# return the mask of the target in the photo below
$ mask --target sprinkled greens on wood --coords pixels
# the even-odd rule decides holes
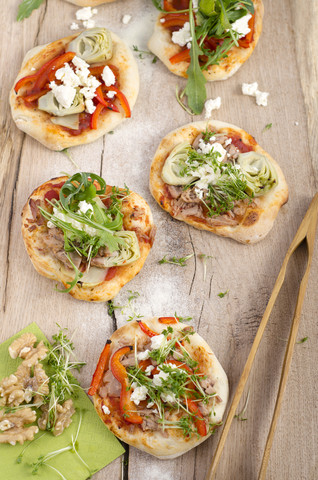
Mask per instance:
[[[183,257],[178,258],[174,256],[172,258],[168,259],[167,258],[166,259],[167,255],[163,255],[165,256],[157,263],[162,264],[172,264],[177,265],[182,267],[186,266],[187,261],[191,258],[192,258],[194,254],[190,254]]]

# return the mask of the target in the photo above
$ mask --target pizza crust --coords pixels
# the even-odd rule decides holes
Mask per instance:
[[[112,405],[108,397],[102,398],[98,392],[94,397],[94,405],[98,414],[110,430],[119,438],[126,443],[155,456],[160,459],[173,459],[183,454],[197,446],[208,438],[210,434],[204,437],[198,438],[195,434],[191,437],[184,437],[182,433],[176,429],[171,429],[167,430],[169,436],[163,436],[159,430],[155,431],[143,430],[138,426],[133,426],[125,421],[124,425],[120,414],[112,410]],[[195,360],[199,361],[199,365],[200,372],[211,377],[215,380],[214,387],[221,400],[214,408],[215,414],[213,417],[213,422],[218,424],[222,420],[228,399],[229,390],[227,377],[221,365],[208,344],[204,340],[201,336],[196,333],[190,336],[190,344],[186,343],[185,347]],[[139,350],[149,339],[146,334],[142,332],[136,321],[125,325],[116,331],[111,337],[111,354],[124,345],[134,345],[136,339]],[[156,332],[160,333],[168,326],[158,322],[158,317],[143,320],[143,322]],[[172,324],[173,330],[181,330],[186,326],[182,323]],[[111,415],[106,415],[102,409],[102,405],[108,406],[111,411]]]
[[[288,187],[283,172],[275,160],[264,150],[257,144],[253,137],[237,126],[214,120],[207,121],[209,122],[204,121],[191,123],[169,133],[161,142],[156,152],[151,166],[150,175],[150,189],[153,196],[160,206],[172,216],[172,209],[169,201],[167,201],[164,185],[165,184],[161,177],[161,172],[166,159],[173,148],[178,144],[185,141],[192,143],[195,138],[199,133],[204,131],[209,127],[212,131],[224,133],[232,133],[240,136],[245,144],[252,146],[254,151],[266,156],[275,167],[278,177],[278,185],[274,187],[265,195],[255,199],[256,206],[247,207],[247,213],[241,223],[236,226],[212,226],[197,221],[193,218],[189,217],[181,218],[184,222],[199,229],[206,230],[221,236],[229,237],[241,243],[247,244],[258,242],[266,236],[273,226],[276,217],[282,205],[286,203],[288,199]]]
[[[98,128],[95,130],[86,130],[76,137],[72,135],[60,126],[52,123],[50,119],[51,115],[36,108],[33,109],[25,106],[23,99],[16,94],[13,87],[11,90],[9,99],[13,118],[18,128],[31,136],[50,149],[59,151],[69,147],[92,142],[112,130],[125,119],[125,114],[122,110],[119,113],[108,110],[104,115],[103,112],[98,120]],[[119,76],[120,88],[125,95],[132,110],[136,101],[139,89],[139,76],[136,62],[129,48],[118,36],[111,32],[113,43],[113,55],[109,62],[119,68]],[[36,47],[27,53],[22,63],[21,69],[14,83],[14,86],[19,79],[34,73],[33,67],[37,70],[45,63],[63,52],[65,47],[82,32],[80,32],[49,44]]]
[[[113,298],[125,284],[134,278],[140,271],[151,249],[155,228],[153,222],[151,211],[146,201],[140,196],[134,192],[130,192],[130,196],[123,204],[122,211],[124,215],[123,220],[125,230],[136,230],[139,243],[140,253],[140,257],[137,261],[127,265],[117,267],[116,275],[111,279],[103,282],[95,286],[81,286],[77,285],[68,293],[73,297],[80,300],[93,301],[107,301]],[[43,201],[45,193],[55,188],[54,186],[66,181],[69,177],[59,177],[46,182],[35,190],[29,198],[22,211],[22,234],[26,249],[37,272],[46,277],[62,283],[67,288],[67,282],[72,281],[72,270],[66,269],[62,263],[54,256],[48,250],[41,237],[47,233],[47,229],[46,224],[38,226],[33,222],[33,216],[30,204],[31,200],[39,200]],[[131,215],[134,208],[143,214],[135,218]],[[107,185],[107,192],[112,188]],[[56,187],[57,192],[61,187]]]
[[[223,59],[219,65],[210,66],[207,70],[203,71],[205,78],[209,81],[225,80],[233,75],[250,56],[254,50],[258,42],[262,29],[262,22],[264,11],[262,0],[253,0],[255,12],[255,19],[253,40],[248,48],[234,47],[229,52],[228,57]],[[164,28],[163,24],[159,21],[163,14],[160,14],[155,25],[154,31],[148,43],[148,47],[167,67],[173,74],[183,77],[187,77],[186,72],[190,63],[185,61],[172,65],[169,59],[174,55],[181,51],[181,47],[171,41],[171,33],[169,29]]]

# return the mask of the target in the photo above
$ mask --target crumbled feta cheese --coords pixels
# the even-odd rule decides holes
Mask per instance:
[[[65,63],[63,67],[57,70],[55,74],[55,78],[62,81],[65,86],[76,87],[80,85],[80,79],[72,69],[68,63]]]
[[[74,22],[72,22],[70,26],[70,29],[74,31],[79,29],[79,27],[78,23]]]
[[[165,21],[165,18],[161,18],[160,21],[160,23],[165,23],[166,19]]]
[[[37,68],[33,67],[32,66],[31,71],[35,71],[36,69]]]
[[[267,92],[261,92],[258,88],[258,84],[259,83],[255,82],[250,84],[246,83],[242,83],[242,94],[256,97],[256,101],[257,105],[263,106],[267,106],[267,104],[269,93]]]
[[[153,365],[149,365],[147,368],[146,366],[145,373],[148,377],[149,375],[150,377],[150,375],[152,371],[155,367]]]
[[[161,386],[162,384],[162,380],[166,380],[169,376],[169,374],[160,370],[159,373],[154,375],[153,378],[153,382],[155,386]]]
[[[125,25],[127,25],[130,21],[132,17],[130,16],[132,15],[126,14],[122,17],[122,23]]]
[[[158,335],[157,335],[151,338],[151,349],[158,349],[162,345],[165,340],[165,336],[162,334]]]
[[[196,150],[200,153],[206,154],[210,153],[212,149],[212,145],[211,143],[207,143],[202,139],[200,139],[198,145],[198,149]]]
[[[192,41],[192,39],[190,31],[190,23],[186,21],[182,28],[179,29],[179,30],[172,33],[172,42],[182,47]]]
[[[256,94],[256,101],[257,105],[262,106],[267,106],[268,102],[268,98],[269,94],[270,93],[266,92],[257,91]]]
[[[217,97],[214,99],[210,99],[206,100],[205,105],[205,118],[210,118],[211,116],[212,111],[215,110],[219,109],[221,106],[221,97]]]
[[[85,102],[85,111],[90,114],[93,114],[96,109],[96,107],[91,99],[86,99]]]
[[[231,138],[227,138],[229,139],[225,140],[224,145],[227,146],[231,144],[232,143],[232,139]]]
[[[231,26],[233,30],[239,34],[239,38],[245,37],[250,31],[248,24],[249,21],[252,17],[253,16],[249,13],[234,22]]]
[[[299,124],[298,120],[297,122],[296,120],[294,123],[295,126],[298,126]]]
[[[72,60],[73,65],[78,68],[80,69],[89,68],[89,64],[79,57],[75,55]]]
[[[95,15],[98,13],[98,9],[97,8],[93,8],[92,10],[92,14]]]
[[[176,397],[174,393],[172,392],[164,393],[163,391],[160,396],[163,402],[171,403],[175,403],[176,401]]]
[[[93,206],[89,203],[84,200],[82,201],[80,201],[78,205],[78,212],[86,214],[88,211],[93,211]]]
[[[137,355],[137,359],[140,360],[145,360],[149,358],[149,351],[147,348],[146,350],[138,353]]]
[[[257,91],[258,91],[258,83],[256,82],[252,83],[242,83],[242,93],[245,95],[255,96]]]
[[[56,83],[52,89],[51,85],[56,82],[51,82],[50,84],[50,88],[51,88],[56,99],[60,105],[64,108],[70,108],[74,100],[76,93],[76,89],[70,86],[61,85],[57,86]]]
[[[108,98],[113,99],[117,92],[115,91],[110,90],[110,91],[107,92],[107,96]]]
[[[198,9],[198,0],[193,0],[192,5],[194,11],[197,11]]]
[[[212,144],[210,143],[205,143],[203,139],[200,139],[197,151],[200,153],[207,154],[211,152],[213,152],[211,153],[217,152],[220,154],[217,159],[219,163],[223,160],[227,152],[226,151],[220,143],[216,142]]]
[[[139,405],[140,401],[142,401],[146,399],[148,391],[146,387],[144,386],[138,386],[134,387],[135,383],[136,385],[135,381],[132,385],[132,386],[134,389],[135,390],[131,393],[130,398],[135,404],[135,405]]]
[[[88,99],[92,100],[96,95],[95,89],[87,87],[84,87],[80,89],[80,93],[82,93],[85,98],[85,99],[89,100]]]
[[[109,66],[105,66],[104,70],[103,68],[102,78],[106,86],[108,86],[108,87],[115,84],[116,80],[115,76],[113,72],[110,68]]]
[[[94,13],[91,8],[92,7],[85,7],[76,11],[76,18],[77,20],[81,20],[83,21],[91,19],[94,14]]]
[[[89,20],[85,20],[84,19],[83,24],[84,27],[89,29],[90,28],[94,28],[95,26],[95,21],[91,19],[87,19]]]
[[[153,401],[147,404],[147,408],[152,408],[154,406],[154,402]]]
[[[108,415],[110,414],[110,410],[109,409],[106,405],[102,405],[102,410],[104,413],[104,414]]]

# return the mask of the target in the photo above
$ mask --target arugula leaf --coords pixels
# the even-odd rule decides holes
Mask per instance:
[[[17,21],[21,21],[25,18],[27,18],[31,15],[32,11],[39,8],[40,6],[44,1],[45,0],[23,0],[19,6],[18,9]]]
[[[194,19],[192,5],[192,0],[190,0],[189,7],[189,15],[190,29],[192,40],[190,53],[191,61],[187,71],[188,81],[185,90],[188,100],[188,105],[194,114],[200,114],[203,109],[205,101],[207,97],[205,85],[207,80],[205,78],[202,72],[199,62],[199,56],[203,53],[196,40],[195,24]]]

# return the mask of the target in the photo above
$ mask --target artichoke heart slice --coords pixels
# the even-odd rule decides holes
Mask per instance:
[[[51,122],[57,125],[63,126],[70,129],[77,130],[79,129],[79,115],[78,113],[76,114],[68,115],[61,117],[51,117]]]
[[[38,108],[51,114],[58,117],[62,116],[71,115],[83,112],[85,108],[83,95],[77,91],[72,104],[69,108],[65,108],[59,103],[54,95],[52,90],[39,98],[38,103]]]
[[[68,44],[67,51],[75,52],[75,54],[89,64],[108,61],[112,57],[113,51],[112,39],[109,31],[105,28],[98,28],[98,27],[90,29],[84,31]]]
[[[237,161],[241,168],[241,171],[245,178],[247,183],[246,192],[249,196],[253,196],[257,197],[266,194],[271,189],[277,185],[278,181],[278,177],[275,168],[267,157],[256,152],[252,151],[250,152],[240,154]]]
[[[186,142],[182,142],[174,147],[169,156],[168,156],[162,169],[161,175],[162,179],[166,184],[171,185],[186,185],[190,183],[198,177],[193,176],[189,175],[182,175],[182,170],[187,166],[186,161],[188,157],[188,151],[192,148],[190,144]]]
[[[114,232],[114,236],[122,240],[122,241],[119,245],[119,249],[111,253],[109,256],[103,257],[101,262],[99,262],[100,266],[105,268],[115,266],[127,265],[134,262],[140,258],[140,252],[138,240],[135,231],[130,231],[123,230],[121,231]]]

